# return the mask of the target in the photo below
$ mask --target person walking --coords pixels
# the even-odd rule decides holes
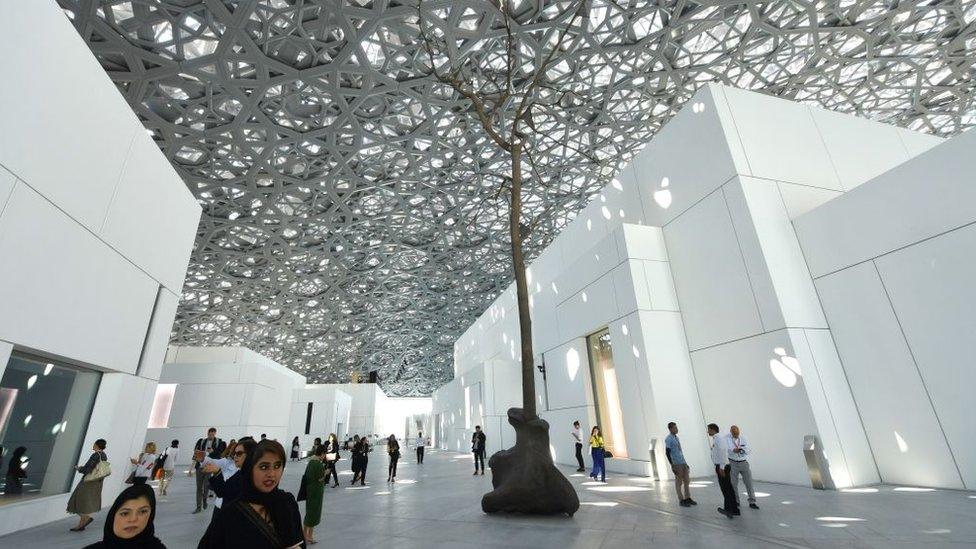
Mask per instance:
[[[486,436],[479,425],[475,427],[475,431],[472,436],[472,451],[474,455],[475,468],[474,475],[479,475],[479,462],[480,464],[480,474],[484,476],[486,445]]]
[[[88,545],[83,549],[110,549],[126,547],[149,549],[165,549],[165,545],[154,535],[154,520],[156,512],[156,500],[152,488],[144,484],[136,484],[123,490],[115,500],[106,518],[101,541]]]
[[[578,420],[573,422],[573,426],[572,435],[575,446],[575,454],[578,465],[577,472],[585,472],[585,465],[582,453],[583,444],[580,423]]]
[[[424,455],[425,447],[425,442],[422,432],[418,432],[416,440],[416,446],[417,464],[423,464]]]
[[[156,453],[157,449],[155,442],[150,442],[145,445],[143,452],[136,458],[130,458],[130,462],[136,466],[133,476],[133,484],[146,484],[149,479],[157,457]]]
[[[396,481],[397,464],[400,457],[400,446],[394,434],[391,434],[387,440],[387,450],[389,457],[388,478],[387,482],[391,482],[395,483]],[[419,456],[419,451],[422,447],[418,451],[418,458]]]
[[[325,484],[328,485],[330,477],[334,480],[333,488],[338,488],[339,484],[337,472],[337,463],[340,459],[339,444],[335,433],[331,433],[325,445],[321,445],[324,449],[324,462],[326,469]]]
[[[728,453],[724,438],[719,434],[720,430],[717,424],[712,423],[707,425],[707,432],[711,440],[711,458],[714,465],[719,485],[724,501],[723,507],[718,507],[718,512],[731,519],[740,514],[735,495],[729,480],[730,470],[728,459]]]
[[[294,549],[305,545],[302,525],[303,521],[298,505],[293,495],[280,489],[279,485],[287,462],[286,452],[279,442],[272,440],[265,440],[258,443],[253,451],[247,456],[239,473],[243,482],[243,493],[238,500],[225,506],[210,524],[199,543],[198,549],[258,549],[281,548]]]
[[[749,507],[758,511],[752,479],[751,470],[747,457],[751,452],[745,437],[741,436],[739,426],[731,425],[729,434],[725,438],[725,443],[728,450],[728,458],[730,466],[729,482],[739,504],[738,478],[741,476],[746,488]]]
[[[202,463],[205,457],[210,457],[213,459],[220,459],[222,454],[226,448],[226,443],[217,437],[217,429],[213,427],[208,429],[206,438],[198,439],[194,447],[194,453],[191,470],[196,474],[196,507],[193,513],[198,513],[207,508],[207,500],[209,489],[209,478],[211,476],[202,470]]]
[[[314,528],[320,523],[323,504],[326,473],[326,467],[324,463],[326,451],[324,446],[318,446],[308,461],[303,479],[305,486],[306,508],[303,523],[303,530],[306,543],[311,544],[318,543],[314,538]]]
[[[299,437],[295,436],[292,442],[291,451],[290,457],[292,461],[296,461],[300,459],[300,446]]]
[[[163,459],[162,464],[162,475],[159,484],[160,495],[164,496],[167,495],[167,489],[174,475],[175,467],[179,454],[179,440],[171,440],[171,446],[165,449],[162,455]]]
[[[591,431],[591,436],[589,442],[593,464],[590,477],[595,481],[599,472],[600,482],[606,482],[605,459],[605,443],[599,426],[594,426]]]
[[[353,446],[352,453],[353,468],[354,476],[351,482],[353,486],[359,480],[361,486],[365,486],[365,478],[368,465],[368,454],[371,450],[366,435],[361,436],[356,435],[356,440]]]
[[[678,428],[675,422],[669,422],[667,426],[670,434],[665,439],[666,456],[671,466],[675,479],[675,487],[679,502],[682,507],[687,507],[698,504],[690,497],[690,468],[684,457],[680,442],[678,438]]]
[[[105,451],[107,445],[105,439],[97,439],[92,446],[93,452],[84,465],[75,468],[78,473],[84,475],[81,482],[74,489],[67,503],[66,512],[79,515],[79,523],[70,531],[83,531],[94,519],[90,516],[101,509],[101,496],[104,477],[110,475],[110,468]]]

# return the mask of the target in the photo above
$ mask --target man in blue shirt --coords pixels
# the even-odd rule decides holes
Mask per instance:
[[[680,442],[677,436],[678,430],[677,426],[675,422],[670,422],[667,426],[670,433],[665,440],[666,456],[671,466],[675,479],[675,487],[681,507],[687,507],[698,504],[690,497],[690,469],[683,455]]]

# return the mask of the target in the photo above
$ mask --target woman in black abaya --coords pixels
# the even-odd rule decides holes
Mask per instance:
[[[165,549],[165,545],[154,535],[154,523],[156,502],[153,489],[145,483],[128,487],[117,497],[106,519],[103,530],[103,540],[87,546],[85,549],[122,549],[126,548],[137,549]]]
[[[268,439],[260,442],[245,460],[240,472],[243,484],[243,493],[238,500],[229,505],[225,505],[211,523],[199,544],[197,549],[293,549],[306,547],[299,508],[293,495],[278,488],[287,459],[284,448],[276,441]]]

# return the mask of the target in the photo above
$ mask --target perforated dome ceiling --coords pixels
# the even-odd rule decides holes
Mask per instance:
[[[244,345],[276,359],[316,382],[348,381],[351,371],[379,370],[387,394],[425,396],[452,377],[452,343],[511,281],[505,202],[495,197],[504,163],[452,92],[424,75],[425,54],[418,52],[416,3],[412,1],[60,0],[61,6],[204,209],[172,340],[185,345]],[[704,81],[719,81],[937,134],[951,135],[973,125],[974,53],[976,49],[976,1],[835,1],[723,2],[593,0],[585,43],[559,71],[560,87],[573,90],[560,129],[548,133],[557,140],[538,146],[526,201],[527,215],[542,218],[528,245],[530,258],[558,232]],[[489,1],[425,1],[425,13],[465,51],[494,49],[501,19]],[[552,26],[552,14],[570,3],[521,1],[515,2],[527,53]]]

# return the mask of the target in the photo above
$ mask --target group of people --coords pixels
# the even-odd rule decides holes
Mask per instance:
[[[711,457],[720,489],[723,496],[723,506],[718,508],[718,512],[731,519],[740,515],[738,488],[738,483],[740,476],[746,488],[748,506],[752,509],[759,510],[756,499],[748,457],[751,451],[745,438],[741,434],[738,426],[732,425],[728,433],[721,435],[719,426],[714,423],[709,423],[706,430],[710,439]],[[675,477],[675,487],[680,505],[686,507],[698,504],[690,496],[690,468],[684,456],[678,434],[678,428],[676,422],[670,422],[667,426],[670,434],[665,439],[665,451]]]
[[[331,479],[335,488],[339,486],[336,465],[341,458],[340,445],[334,432],[324,443],[316,439],[309,456],[297,497],[279,487],[288,456],[281,444],[262,435],[260,441],[248,436],[226,442],[217,436],[217,428],[209,428],[206,436],[195,441],[189,474],[196,477],[194,514],[207,510],[212,491],[214,510],[206,532],[198,544],[200,548],[302,547],[315,543],[314,528],[320,523],[325,489]],[[158,453],[155,443],[147,443],[143,452],[128,460],[135,467],[125,482],[130,485],[118,496],[109,513],[104,527],[103,540],[89,547],[165,547],[155,535],[153,521],[156,511],[156,496],[148,481],[157,477],[161,496],[166,495],[179,454],[179,441],[175,440],[163,451]],[[79,522],[71,531],[83,531],[94,520],[91,515],[100,510],[103,479],[112,473],[106,453],[106,440],[98,439],[92,447],[92,454],[84,464],[75,468],[84,477],[74,490],[68,502],[67,511],[78,515]],[[365,485],[369,455],[373,448],[367,437],[356,435],[351,444],[353,484]],[[400,443],[392,433],[385,441],[389,457],[388,482],[396,482],[397,466],[400,456]],[[419,433],[416,446],[418,463],[422,463],[425,440]],[[294,438],[290,456],[293,461],[297,459],[299,440]],[[305,518],[301,516],[297,501],[306,500]]]

